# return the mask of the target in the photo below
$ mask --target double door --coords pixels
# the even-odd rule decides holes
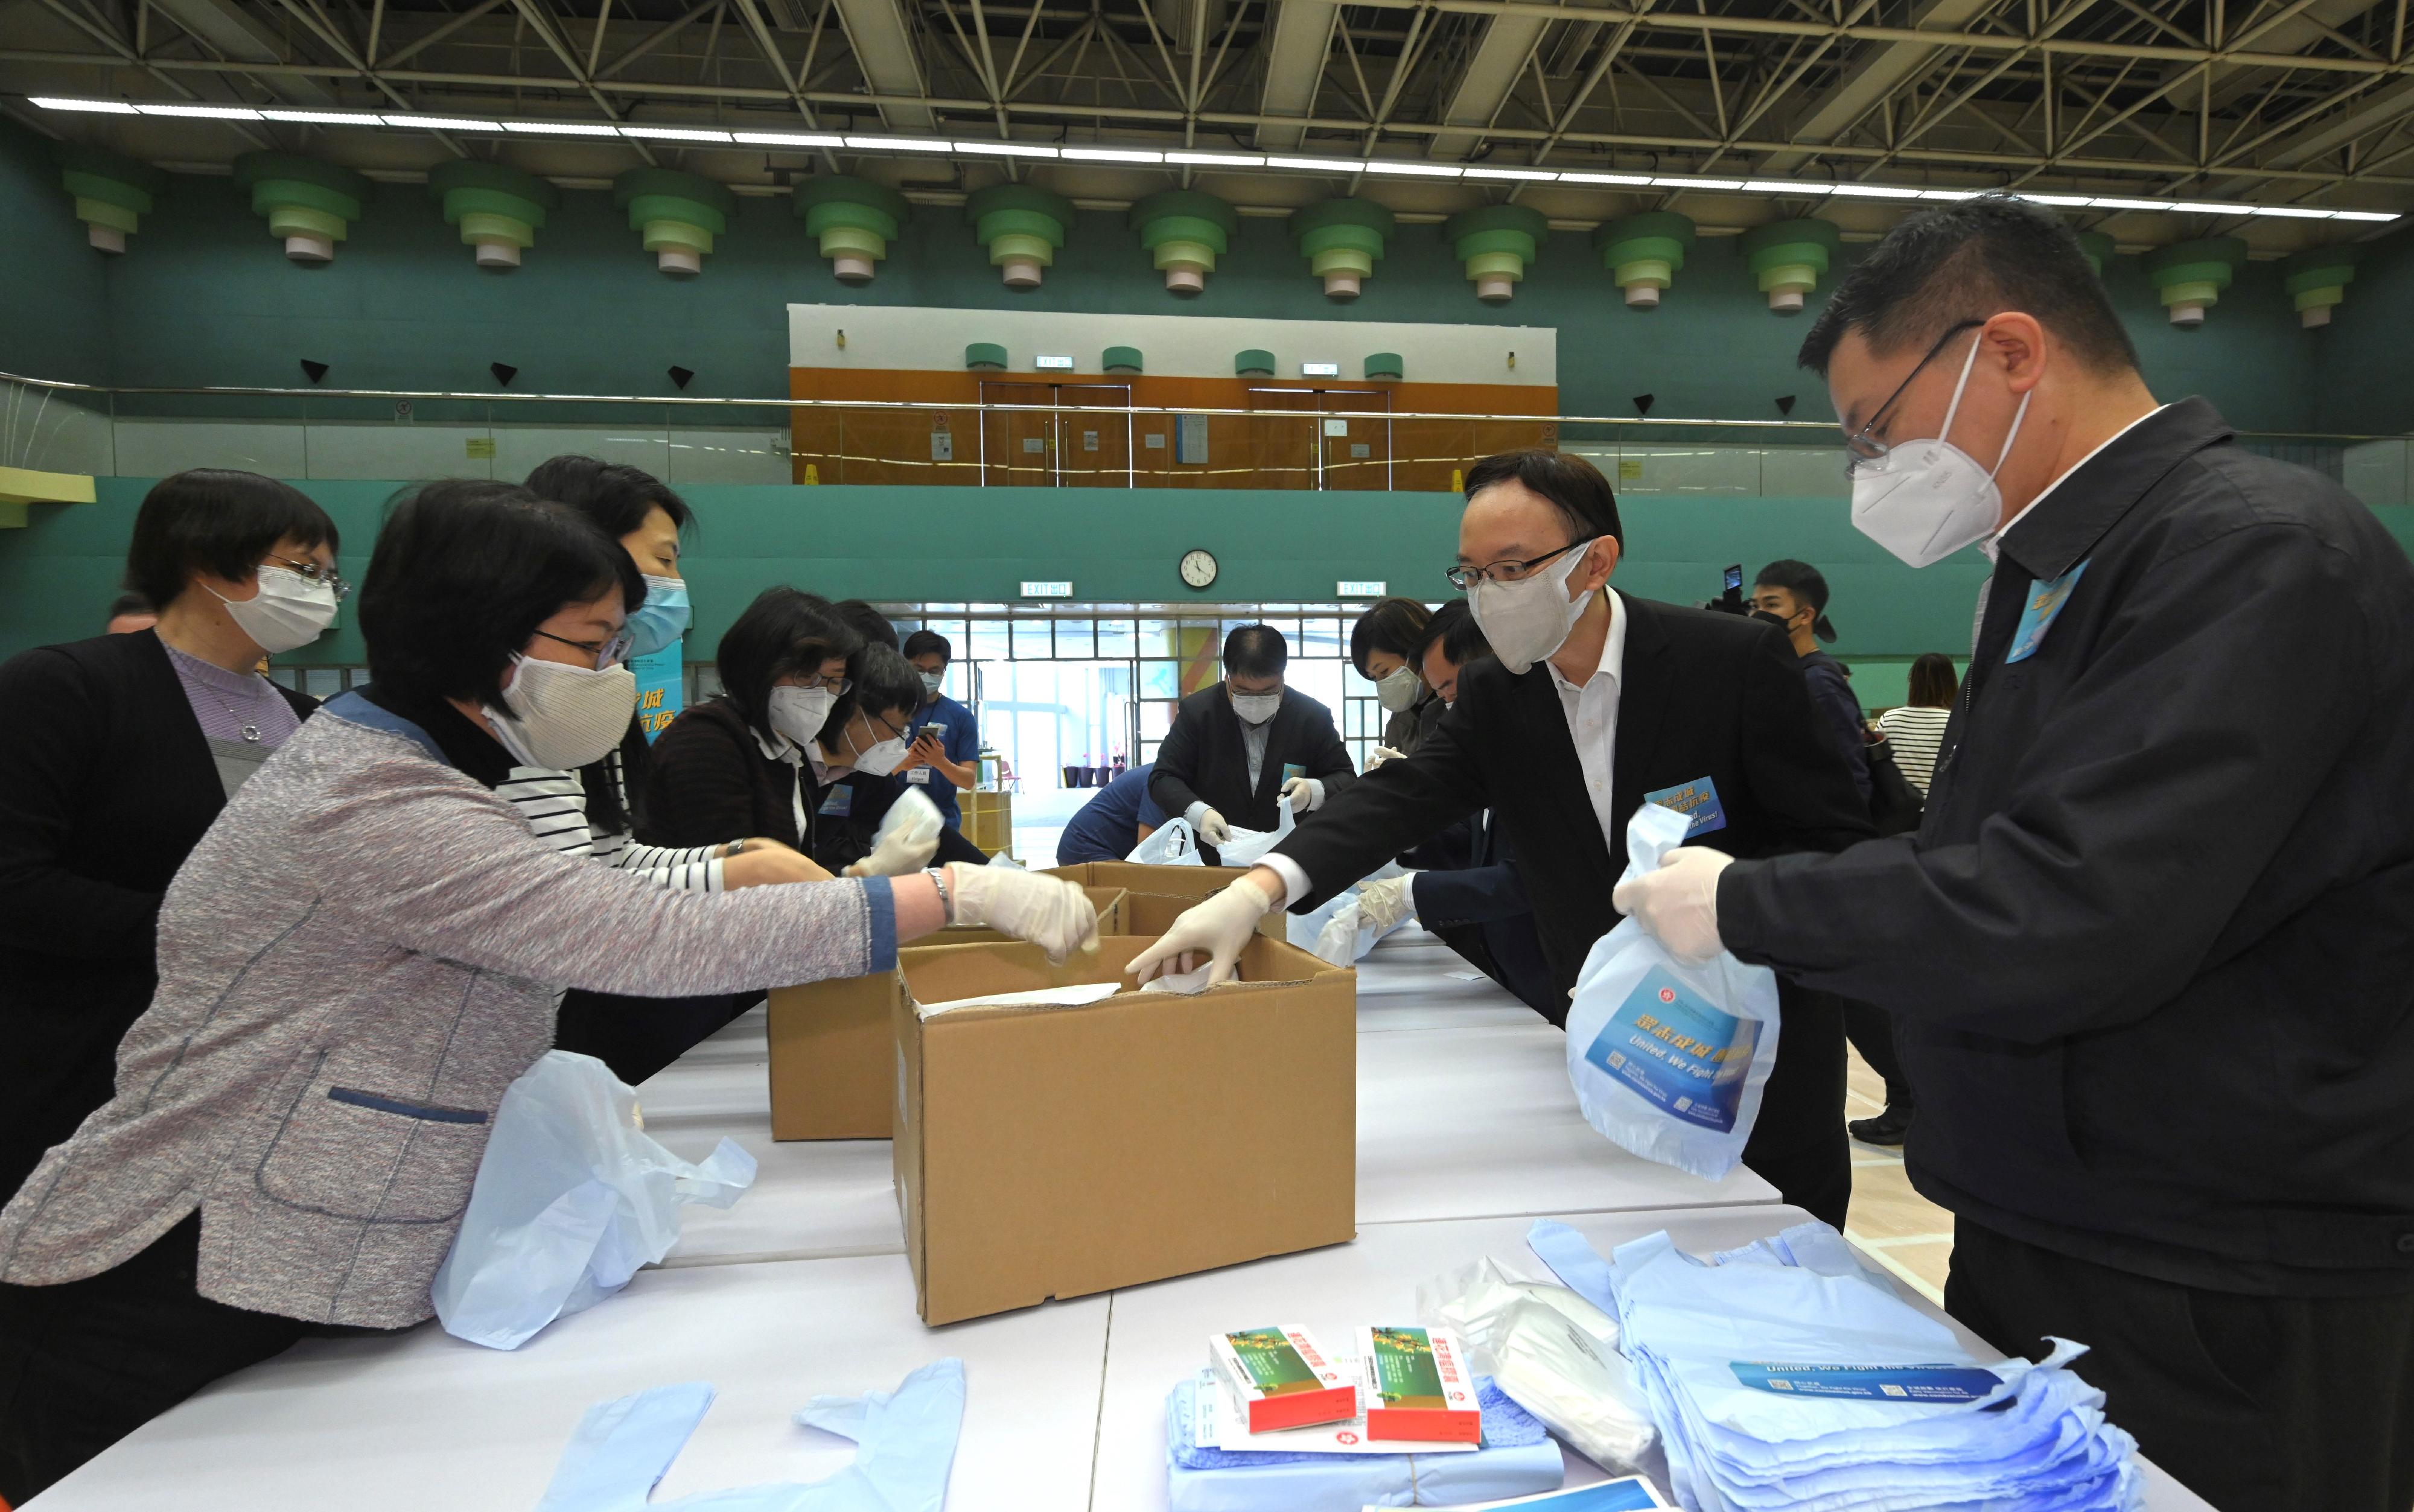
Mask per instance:
[[[982,382],[981,475],[985,486],[1133,486],[1131,387],[1122,384],[1005,382]],[[995,406],[1065,407],[1061,408],[999,408]]]

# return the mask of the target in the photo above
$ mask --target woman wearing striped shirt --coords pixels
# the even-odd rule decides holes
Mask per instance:
[[[1925,798],[1929,791],[1943,736],[1958,689],[1958,677],[1951,659],[1936,652],[1918,656],[1910,668],[1908,703],[1880,716],[1876,724],[1881,734],[1888,740],[1900,769]]]
[[[585,856],[678,890],[714,893],[754,884],[828,880],[828,873],[794,849],[765,838],[676,849],[638,845],[633,838],[648,763],[648,744],[638,717],[633,715],[618,749],[575,772],[516,764],[495,793],[514,805],[534,832],[559,853]],[[675,492],[641,468],[574,455],[552,457],[529,475],[528,491],[580,512],[620,544],[644,584],[644,601],[628,616],[629,656],[645,656],[677,643],[690,623],[687,592],[679,571],[681,535],[693,519],[692,510]],[[574,988],[565,994],[557,1020],[557,1047],[598,1057],[625,1083],[639,1083],[726,1023],[755,999],[754,994],[675,1000],[632,997]]]

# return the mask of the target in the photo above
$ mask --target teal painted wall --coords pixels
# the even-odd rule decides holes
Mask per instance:
[[[1085,213],[1042,289],[1006,291],[955,211],[920,206],[873,283],[859,290],[836,283],[784,198],[742,200],[731,230],[695,280],[662,276],[605,193],[572,191],[517,272],[481,272],[419,185],[380,185],[332,266],[291,263],[227,179],[179,174],[123,259],[85,251],[67,199],[46,175],[25,172],[43,149],[16,127],[0,126],[0,235],[36,254],[40,267],[73,263],[58,301],[14,301],[0,335],[50,336],[9,342],[9,363],[52,371],[102,364],[116,384],[300,386],[300,358],[333,363],[329,383],[350,387],[491,391],[490,362],[516,365],[520,391],[671,394],[668,365],[695,370],[691,394],[772,398],[786,394],[785,304],[797,302],[1557,325],[1562,413],[1626,415],[1632,394],[1656,394],[1655,417],[1775,418],[1778,395],[1796,395],[1796,418],[1829,418],[1823,389],[1793,362],[1807,319],[1771,316],[1729,237],[1704,240],[1659,312],[1630,311],[1581,232],[1552,235],[1514,302],[1498,308],[1479,303],[1436,226],[1404,226],[1355,304],[1325,301],[1279,220],[1249,219],[1200,298],[1169,296],[1119,213]],[[2321,334],[2300,330],[2270,262],[2250,265],[2201,331],[2169,327],[2135,259],[2119,259],[2106,279],[2141,349],[2150,381],[2166,397],[2202,393],[2244,428],[2301,431],[2316,421]],[[2414,335],[2414,294],[2377,278],[2348,309],[2352,319]],[[108,309],[106,354],[66,344],[54,327],[99,330],[86,316],[96,296]]]
[[[106,256],[89,247],[84,226],[76,219],[46,141],[10,125],[0,124],[0,269],[5,269],[8,291],[0,300],[0,371],[77,381],[102,381],[108,377],[109,324]]]
[[[2371,244],[2332,326],[2316,332],[2321,376],[2317,422],[2320,427],[2353,434],[2400,434],[2414,430],[2414,230],[2402,230]]]

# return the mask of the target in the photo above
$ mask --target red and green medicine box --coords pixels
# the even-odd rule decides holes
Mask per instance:
[[[1481,1443],[1483,1417],[1460,1342],[1450,1332],[1411,1327],[1371,1327],[1359,1329],[1360,1353],[1367,1397],[1367,1435],[1371,1440],[1441,1443]]]
[[[1357,1388],[1304,1329],[1292,1324],[1219,1333],[1211,1337],[1211,1357],[1253,1433],[1349,1420],[1358,1416]]]

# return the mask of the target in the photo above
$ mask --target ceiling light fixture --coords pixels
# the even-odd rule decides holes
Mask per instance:
[[[500,124],[506,132],[516,134],[559,135],[589,137],[618,137],[620,133],[619,128],[607,125],[575,122],[509,121]]]
[[[1076,160],[1156,164],[1164,161],[1162,151],[1121,149],[1068,145],[1059,150],[1064,159]]]
[[[1020,156],[1053,159],[1060,155],[1055,147],[1006,141],[958,141],[953,144],[958,152],[982,156]]]
[[[733,140],[729,131],[714,129],[624,125],[618,128],[621,136],[633,139],[716,142],[727,143]]]
[[[91,100],[32,96],[29,101],[37,107],[52,111],[133,115],[140,113],[131,103],[110,100]]]
[[[941,140],[897,137],[869,137],[850,135],[844,139],[847,146],[857,150],[947,153],[954,150],[952,141]]]
[[[1461,166],[1398,160],[1373,159],[1364,164],[1365,171],[1386,175],[1459,178],[1466,171]]]
[[[366,112],[329,111],[263,109],[259,113],[261,118],[270,121],[290,123],[375,126],[382,124],[379,115]]]
[[[808,148],[833,148],[844,145],[844,138],[834,134],[791,133],[757,133],[735,132],[732,137],[737,143],[754,145]]]
[[[252,120],[262,119],[260,111],[251,107],[164,104],[141,104],[137,108],[141,113],[147,116],[185,117],[204,119]]]
[[[501,132],[504,128],[496,121],[430,115],[398,114],[386,114],[379,117],[387,126],[438,130]]]

